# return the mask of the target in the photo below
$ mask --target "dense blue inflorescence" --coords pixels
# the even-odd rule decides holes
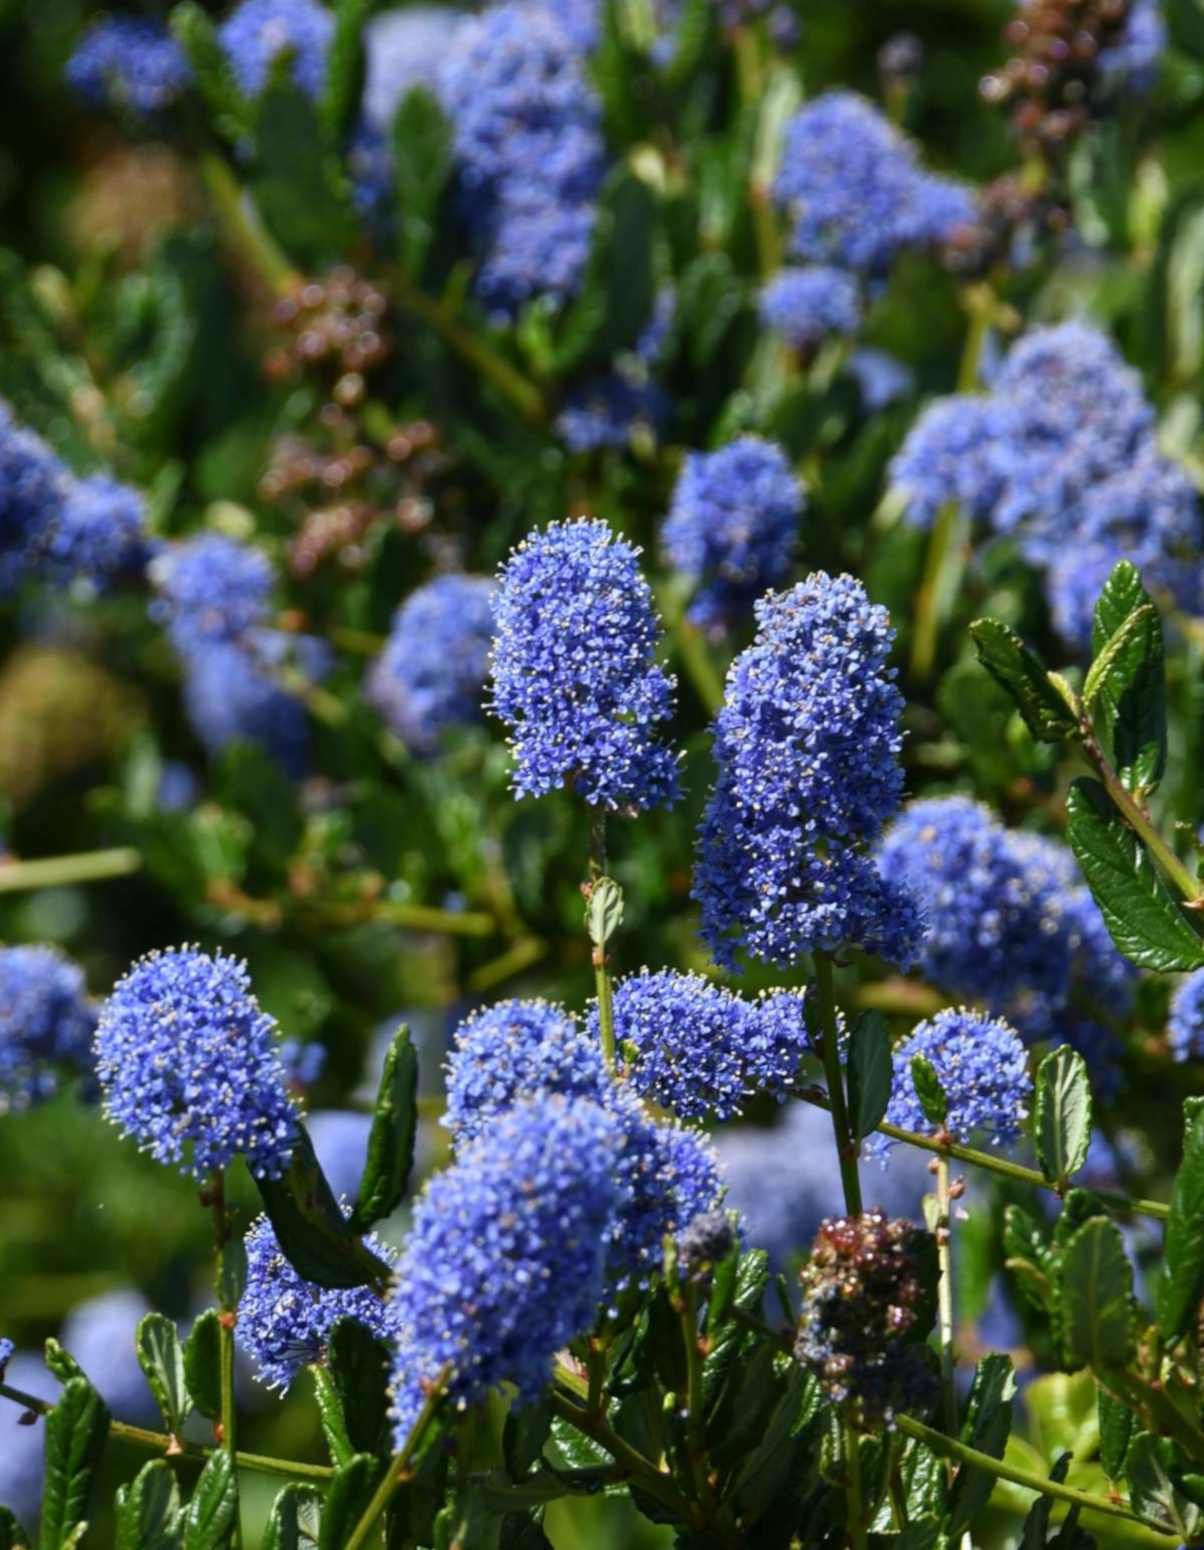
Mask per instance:
[[[871,605],[860,582],[819,572],[785,593],[770,595],[757,604],[758,633],[753,645],[737,657],[728,676],[725,702],[715,722],[715,754],[720,773],[703,821],[694,888],[702,907],[702,931],[717,961],[731,965],[739,948],[766,962],[789,966],[805,953],[855,945],[899,963],[911,961],[917,946],[921,923],[913,897],[881,876],[865,849],[897,809],[902,791],[900,714],[904,705],[887,660],[893,636],[885,609]]]
[[[261,1215],[246,1234],[247,1274],[236,1326],[238,1340],[254,1363],[259,1379],[271,1389],[287,1389],[306,1365],[323,1362],[332,1327],[339,1319],[353,1318],[379,1339],[386,1340],[391,1332],[389,1305],[370,1288],[328,1289],[304,1281],[282,1252],[269,1219]],[[387,1263],[392,1254],[373,1234],[365,1240],[368,1247]]]
[[[926,1135],[935,1129],[926,1118],[916,1092],[911,1063],[918,1055],[931,1063],[949,1104],[943,1127],[955,1140],[964,1142],[977,1135],[987,1138],[992,1145],[1013,1141],[1021,1134],[1032,1089],[1025,1048],[1017,1032],[1002,1020],[966,1008],[945,1009],[919,1025],[893,1052],[893,1082],[886,1118],[894,1126]],[[867,1153],[883,1155],[894,1145],[888,1137],[876,1132],[866,1143]]]
[[[713,453],[689,453],[677,482],[661,535],[667,563],[696,585],[688,616],[703,629],[720,632],[746,615],[759,595],[783,582],[789,572],[804,503],[803,492],[781,447],[759,437],[745,435]]]
[[[909,394],[914,387],[914,375],[910,368],[887,352],[869,347],[863,347],[852,352],[848,359],[847,369],[857,384],[863,406],[867,411],[877,412]]]
[[[446,1068],[446,1107],[442,1120],[459,1147],[476,1138],[492,1124],[496,1116],[523,1099],[554,1093],[570,1098],[586,1097],[605,1104],[610,1084],[597,1040],[585,1036],[572,1016],[559,1006],[542,1000],[508,1000],[468,1017],[457,1030]]]
[[[700,1131],[676,1123],[652,1124],[635,1095],[620,1087],[613,1092],[607,1108],[620,1122],[622,1138],[617,1166],[617,1180],[623,1198],[610,1230],[606,1272],[607,1293],[612,1296],[632,1286],[645,1286],[662,1267],[665,1237],[680,1239],[697,1216],[717,1209],[725,1193],[718,1158],[710,1139]]]
[[[136,1334],[142,1318],[152,1310],[142,1294],[129,1289],[118,1289],[89,1299],[72,1310],[61,1330],[59,1340],[66,1351],[77,1361],[114,1416],[121,1421],[147,1426],[156,1423],[159,1412],[136,1355]]]
[[[820,95],[797,112],[787,126],[782,158],[774,186],[775,197],[792,218],[791,252],[799,259],[836,265],[872,278],[883,278],[900,251],[937,245],[974,220],[975,208],[970,193],[959,185],[928,173],[918,164],[913,147],[870,102],[850,90],[834,90]]]
[[[90,1067],[92,1039],[98,1015],[88,999],[82,970],[50,946],[24,945],[0,948],[0,1110],[22,1108],[53,1094],[64,1071],[84,1072]]]
[[[618,1120],[592,1101],[545,1097],[507,1110],[443,1172],[432,1177],[415,1205],[413,1226],[399,1264],[391,1307],[397,1343],[393,1379],[395,1436],[400,1447],[407,1438],[431,1387],[451,1363],[450,1393],[459,1405],[472,1404],[501,1382],[513,1383],[520,1402],[535,1400],[549,1381],[555,1353],[592,1323],[602,1294],[606,1241],[621,1196],[615,1173],[621,1138]]]
[[[915,526],[929,527],[945,504],[953,501],[975,520],[988,519],[1000,494],[1001,481],[991,461],[992,405],[987,398],[961,393],[932,403],[918,418],[891,466],[892,482],[905,498],[907,519]]]
[[[0,401],[0,591],[9,592],[32,570],[40,565],[70,483],[70,474],[37,434],[17,424],[7,406]]]
[[[106,475],[100,474],[71,482],[47,545],[48,566],[67,576],[86,579],[98,588],[124,577],[136,576],[145,568],[149,555],[144,498],[139,491]]]
[[[928,927],[919,962],[925,977],[948,992],[980,1001],[995,1014],[1006,1017],[1028,1040],[1053,1039],[1074,1043],[1105,1082],[1116,1055],[1114,1038],[1106,1037],[1085,1006],[1094,1003],[1114,1018],[1131,1008],[1136,971],[1116,951],[1069,849],[1040,836],[1006,829],[986,807],[961,797],[927,799],[910,805],[885,835],[877,858],[884,877],[919,896]]]
[[[795,349],[810,350],[827,338],[853,336],[860,328],[862,313],[860,293],[856,279],[844,269],[828,265],[783,268],[766,286],[761,294],[759,310],[762,321]]]
[[[96,1035],[97,1066],[107,1115],[123,1133],[159,1161],[176,1165],[200,1181],[242,1155],[255,1176],[276,1176],[286,1165],[296,1137],[296,1115],[289,1097],[274,1024],[254,999],[245,965],[229,956],[186,948],[151,955],[137,962],[117,985],[103,1009]]]
[[[237,643],[267,619],[274,578],[270,561],[260,550],[222,534],[207,532],[174,546],[155,557],[151,574],[160,596],[152,607],[155,617],[165,623],[178,650],[184,655],[202,646]]]
[[[238,645],[214,643],[191,652],[184,658],[184,706],[197,736],[212,757],[233,742],[243,740],[258,742],[284,769],[297,778],[305,773],[308,764],[310,740],[305,710],[300,701],[281,687],[258,656]]]
[[[523,0],[510,0],[458,25],[438,77],[438,92],[453,125],[463,215],[481,256],[477,291],[489,311],[507,318],[535,295],[562,301],[575,293],[589,253],[595,218],[594,204],[605,165],[598,99],[587,78],[579,47],[552,9]]]
[[[334,16],[315,0],[243,0],[218,29],[218,36],[240,88],[251,97],[263,92],[277,61],[287,55],[292,79],[308,97],[317,98],[324,87],[327,57],[334,29]]]
[[[511,729],[515,761],[514,786],[519,795],[539,796],[568,783],[592,805],[617,810],[639,810],[671,803],[678,793],[676,756],[656,739],[655,728],[672,715],[674,682],[654,661],[659,632],[649,588],[638,568],[637,551],[600,521],[557,522],[520,545],[502,568],[495,613],[497,631],[493,659],[493,710]]]
[[[1171,1004],[1167,1028],[1169,1046],[1174,1059],[1180,1062],[1204,1056],[1204,970],[1199,970],[1185,978],[1175,991]]]
[[[163,24],[146,18],[110,15],[94,22],[78,43],[66,67],[67,83],[87,101],[95,106],[112,105],[144,116],[159,113],[172,105],[189,88],[192,76],[185,54]]]
[[[396,612],[385,647],[371,667],[366,684],[367,696],[390,728],[414,753],[428,755],[437,751],[447,730],[483,719],[483,698],[494,626],[492,601],[495,583],[485,578],[449,574],[439,577],[416,590]]]

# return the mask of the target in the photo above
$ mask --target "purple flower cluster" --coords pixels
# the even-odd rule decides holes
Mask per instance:
[[[862,306],[858,284],[854,276],[844,269],[823,264],[784,268],[766,286],[761,294],[759,309],[762,322],[798,351],[810,351],[828,337],[849,337],[856,334],[861,324]]]
[[[662,545],[669,565],[695,583],[695,592],[688,616],[703,629],[721,633],[748,613],[757,597],[784,581],[789,572],[805,497],[783,451],[775,444],[755,436],[744,436],[712,453],[690,452],[679,476],[662,533]]]
[[[514,786],[520,795],[540,796],[568,783],[592,805],[617,810],[639,810],[671,803],[677,795],[678,775],[675,755],[655,738],[655,728],[673,712],[673,680],[654,662],[659,633],[649,587],[638,569],[637,551],[598,520],[553,523],[518,546],[501,570],[495,611],[496,633],[492,665],[494,711],[511,729],[515,761]]]
[[[242,0],[218,29],[219,39],[241,91],[254,98],[266,88],[276,61],[288,57],[291,76],[301,91],[311,98],[319,97],[325,81],[327,56],[334,30],[334,16],[315,0]]]
[[[576,292],[590,250],[595,218],[595,201],[605,166],[599,103],[586,75],[580,49],[553,9],[525,0],[508,0],[459,23],[438,77],[438,94],[453,125],[463,215],[482,257],[476,287],[484,306],[497,317],[511,318],[525,302],[539,295],[561,302]]]
[[[107,1117],[144,1151],[202,1181],[241,1154],[255,1176],[276,1176],[286,1165],[296,1137],[296,1115],[288,1093],[274,1022],[255,1001],[244,964],[219,952],[211,956],[191,947],[151,955],[137,962],[115,987],[102,1012],[96,1035],[97,1068]]]
[[[446,574],[415,590],[396,612],[384,650],[370,667],[365,693],[390,728],[413,752],[427,756],[437,752],[447,730],[483,719],[483,697],[493,632],[493,582],[485,578]]]
[[[112,105],[140,115],[154,115],[171,106],[191,85],[191,70],[180,46],[161,23],[145,18],[114,16],[96,20],[78,43],[66,67],[66,82],[84,99],[95,106]]]
[[[900,715],[904,704],[887,661],[893,636],[885,609],[871,605],[859,581],[818,572],[787,592],[770,595],[757,604],[758,637],[733,663],[714,731],[719,777],[704,817],[694,891],[702,907],[702,932],[718,962],[731,965],[739,948],[762,961],[789,966],[807,952],[856,946],[903,964],[914,956],[922,926],[911,894],[881,876],[866,850],[898,807],[902,791]]]
[[[0,1112],[26,1107],[53,1094],[63,1071],[82,1073],[90,1067],[92,1038],[98,1017],[88,998],[82,971],[52,947],[36,945],[0,948]]]

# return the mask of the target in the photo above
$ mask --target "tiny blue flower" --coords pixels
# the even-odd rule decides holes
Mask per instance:
[[[258,96],[266,87],[274,64],[283,56],[289,56],[291,74],[298,87],[311,99],[320,96],[325,80],[327,57],[334,29],[333,15],[314,0],[242,0],[218,29],[218,36],[241,90],[250,97]]]
[[[138,17],[112,16],[96,20],[78,43],[66,67],[66,82],[84,99],[95,106],[114,105],[144,116],[162,112],[179,99],[191,84],[192,73],[182,49],[161,22]]]

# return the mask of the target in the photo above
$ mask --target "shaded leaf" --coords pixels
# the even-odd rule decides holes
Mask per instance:
[[[1135,1337],[1135,1311],[1132,1289],[1132,1273],[1118,1226],[1107,1217],[1095,1216],[1079,1227],[1061,1252],[1056,1274],[1055,1326],[1066,1363],[1070,1368],[1124,1366],[1132,1356]]]
[[[1011,1406],[1015,1383],[1011,1360],[1006,1355],[992,1354],[982,1359],[977,1366],[961,1431],[961,1440],[996,1459],[1002,1458],[1011,1429]],[[948,1533],[952,1537],[968,1527],[988,1500],[994,1485],[994,1476],[977,1467],[962,1462],[958,1468],[951,1488]]]
[[[359,1233],[391,1214],[403,1200],[412,1167],[417,1123],[418,1060],[407,1027],[403,1025],[396,1031],[385,1058],[368,1140],[366,1161],[348,1228]]]
[[[322,1516],[318,1542],[319,1550],[341,1550],[371,1501],[382,1467],[377,1459],[362,1453],[338,1469],[328,1491]]]
[[[221,1394],[220,1345],[220,1324],[217,1309],[208,1309],[197,1318],[184,1345],[183,1361],[187,1391],[194,1407],[204,1416],[215,1420],[220,1414]]]
[[[1100,1436],[1100,1461],[1106,1475],[1113,1481],[1121,1480],[1126,1454],[1136,1426],[1136,1416],[1130,1408],[1100,1386],[1098,1390],[1098,1417]]]
[[[1158,1288],[1158,1316],[1164,1338],[1172,1342],[1186,1332],[1194,1317],[1204,1290],[1204,1110],[1197,1109],[1186,1118],[1182,1160],[1175,1177],[1166,1227],[1162,1274]]]
[[[184,1357],[177,1329],[173,1321],[158,1313],[153,1312],[144,1316],[138,1327],[136,1338],[137,1358],[169,1431],[174,1437],[179,1434],[191,1409],[187,1387]]]
[[[886,1023],[879,1013],[869,1012],[858,1018],[851,1033],[847,1061],[847,1072],[850,1116],[856,1139],[861,1140],[874,1131],[884,1116],[890,1099],[893,1073],[890,1038]]]
[[[93,1476],[103,1451],[109,1425],[109,1414],[99,1395],[82,1376],[69,1378],[56,1405],[45,1418],[45,1464],[40,1541],[42,1550],[60,1550],[86,1517]]]
[[[415,275],[420,272],[436,232],[440,205],[453,168],[452,128],[433,93],[419,84],[407,91],[399,104],[393,123],[393,156],[400,222],[400,257],[404,266]]]
[[[1078,735],[1078,722],[1072,710],[1038,658],[1008,626],[995,619],[979,619],[969,627],[983,666],[1012,695],[1033,737],[1040,741],[1059,743]]]
[[[1061,1045],[1042,1060],[1037,1071],[1034,1122],[1034,1137],[1038,1162],[1045,1178],[1059,1190],[1065,1190],[1070,1178],[1085,1164],[1091,1136],[1092,1100],[1088,1071],[1082,1056],[1068,1045]]]
[[[119,1492],[116,1515],[116,1550],[178,1550],[181,1538],[179,1489],[171,1467],[165,1460],[153,1460],[144,1466],[128,1489]]]
[[[322,1496],[315,1488],[297,1483],[289,1483],[275,1498],[261,1539],[260,1550],[311,1550],[316,1543],[315,1533]]]

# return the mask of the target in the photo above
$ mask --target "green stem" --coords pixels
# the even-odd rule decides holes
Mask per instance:
[[[1178,857],[1154,826],[1140,804],[1122,783],[1104,754],[1089,723],[1084,722],[1082,728],[1084,753],[1104,785],[1109,797],[1189,905],[1198,906],[1204,898],[1204,886]]]
[[[928,1426],[905,1414],[897,1414],[894,1421],[899,1430],[930,1447],[937,1455],[971,1465],[997,1478],[1081,1508],[1139,1524],[1151,1533],[1161,1534],[1169,1540],[1176,1540],[1178,1536],[1158,1529],[1124,1506],[1073,1487],[1058,1483],[1036,1473],[1008,1464]]]
[[[377,1522],[386,1509],[394,1491],[404,1480],[408,1467],[424,1437],[443,1397],[452,1374],[452,1364],[447,1363],[432,1384],[421,1409],[402,1448],[389,1463],[379,1485],[363,1515],[342,1550],[360,1550],[368,1542]]]
[[[383,901],[374,907],[372,917],[413,931],[468,936],[480,938],[492,935],[496,930],[496,924],[491,915],[481,912],[455,912],[421,905]]]
[[[543,939],[533,936],[523,936],[503,953],[470,973],[467,980],[467,986],[471,991],[480,992],[492,989],[497,985],[521,973],[541,960],[548,951],[548,945]]]
[[[1000,1157],[961,1144],[909,1131],[884,1121],[876,1127],[880,1133],[938,1156],[946,1156],[1055,1194],[1057,1189],[1037,1171]],[[1097,1194],[1111,1207],[1126,1214],[1147,1216],[1164,1222],[1169,1216],[1169,1207],[1162,1203],[1146,1199],[1128,1197],[1113,1191],[1097,1190]],[[814,1090],[808,1089],[797,1093],[802,1099],[819,1107],[830,1108],[830,1104]]]
[[[814,955],[819,1034],[822,1041],[822,1058],[827,1084],[830,1109],[846,1207],[849,1215],[859,1215],[863,1209],[857,1162],[858,1147],[849,1123],[841,1065],[832,962],[828,954],[818,950]]]
[[[938,1293],[938,1309],[943,1405],[946,1430],[953,1436],[959,1432],[958,1410],[955,1382],[954,1323],[951,1222],[948,1157],[939,1155],[936,1166],[938,1217],[936,1235],[939,1272]]]
[[[130,846],[112,849],[77,853],[38,859],[0,861],[0,893],[97,881],[130,875],[140,870],[143,864],[141,854]]]
[[[234,1391],[234,1330],[238,1311],[228,1305],[223,1262],[230,1235],[230,1225],[226,1208],[224,1171],[216,1168],[211,1176],[208,1197],[212,1213],[215,1260],[215,1280],[219,1293],[219,1364],[221,1444],[237,1474],[237,1420]],[[242,1540],[240,1511],[236,1505],[232,1538],[234,1550],[240,1550]]]
[[[609,967],[609,954],[606,946],[596,944],[592,950],[601,1047],[608,1070],[613,1073],[616,1066],[616,1042],[612,982]],[[590,827],[589,882],[591,886],[606,875],[607,862],[606,849],[606,811],[599,807],[591,810]]]
[[[174,1457],[181,1456],[200,1461],[207,1461],[215,1450],[179,1440],[168,1435],[110,1419],[108,1435],[124,1442]],[[322,1483],[329,1481],[336,1472],[330,1467],[239,1451],[234,1457],[238,1466],[249,1471],[291,1479],[311,1480]],[[40,1416],[46,1416],[53,1408],[53,1404],[0,1382],[0,1396]]]
[[[251,269],[276,293],[284,292],[297,278],[296,273],[263,225],[253,205],[225,161],[213,151],[200,156],[201,175],[222,225],[233,246]]]

